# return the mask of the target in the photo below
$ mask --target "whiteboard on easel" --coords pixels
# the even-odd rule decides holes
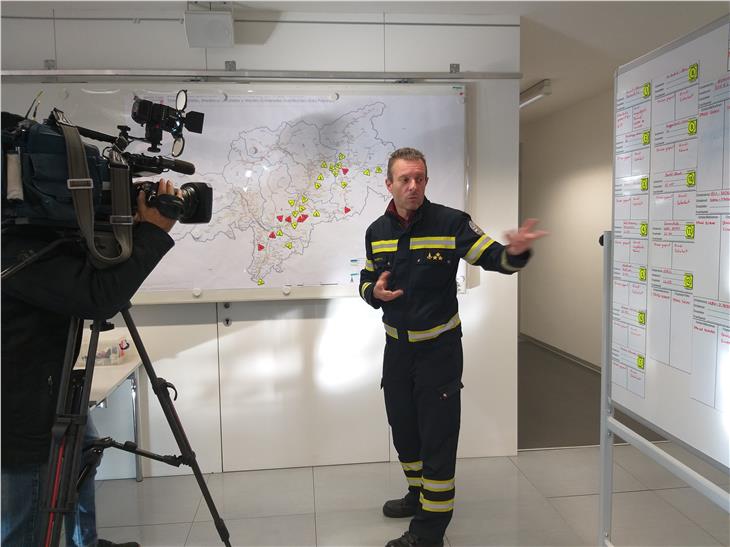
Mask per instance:
[[[611,388],[613,402],[724,466],[730,466],[730,16],[712,24],[618,69],[615,82],[615,131],[613,213],[614,246],[612,299]]]

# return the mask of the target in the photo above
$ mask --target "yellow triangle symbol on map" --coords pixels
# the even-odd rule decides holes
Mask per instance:
[[[295,204],[295,200],[293,199],[289,199],[288,202],[291,205],[289,206],[293,206]]]
[[[281,229],[280,229],[276,232],[277,236],[283,236],[283,233]]]
[[[308,201],[308,197],[306,196],[302,196],[302,200],[301,198],[302,203],[306,203]]]
[[[370,176],[371,172],[370,173],[370,169],[366,169],[363,173],[364,175],[369,176]]]
[[[314,217],[320,217],[320,215],[319,211],[315,211],[313,214]]]
[[[327,167],[327,163],[326,161],[322,161],[321,166],[322,168],[326,168]]]
[[[341,181],[341,185],[343,189],[344,188],[348,186],[347,182],[343,181]]]
[[[299,212],[303,212],[307,208],[303,205],[302,204],[299,208]]]
[[[285,244],[286,247],[290,249],[292,249],[292,242],[289,242]]]
[[[319,181],[325,180],[324,179],[324,178],[322,174],[319,174],[318,178],[316,179]]]
[[[292,216],[297,216],[299,212],[296,208],[295,210],[292,211]]]
[[[257,283],[259,286],[264,285],[264,280],[260,278],[259,278],[257,282]]]
[[[340,160],[345,159],[345,155],[343,153],[339,153],[338,157]]]
[[[322,185],[318,182],[316,183],[315,184],[315,189],[319,189],[321,186]]]
[[[291,223],[292,228],[295,229],[297,228],[297,222],[295,221]]]
[[[329,164],[329,169],[332,170],[336,169],[335,168],[335,165],[332,163]]]
[[[376,166],[375,172],[379,174],[382,173],[382,169],[379,165],[377,168]]]

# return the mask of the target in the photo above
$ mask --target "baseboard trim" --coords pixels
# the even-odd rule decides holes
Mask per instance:
[[[597,373],[601,374],[601,367],[579,358],[560,349],[523,333],[518,333],[518,339],[522,339],[530,342],[556,354],[557,355],[573,362]]]

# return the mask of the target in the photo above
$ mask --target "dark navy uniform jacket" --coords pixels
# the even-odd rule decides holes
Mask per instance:
[[[371,224],[366,233],[366,264],[360,275],[360,296],[374,308],[382,308],[386,333],[393,338],[415,342],[434,339],[445,333],[460,333],[456,277],[459,258],[488,270],[509,274],[519,271],[529,260],[530,251],[514,256],[506,253],[505,247],[481,231],[467,213],[425,200],[408,226],[403,226],[391,202],[388,211]],[[391,272],[388,282],[388,290],[403,289],[404,294],[391,302],[383,302],[372,296],[375,283],[384,270]]]

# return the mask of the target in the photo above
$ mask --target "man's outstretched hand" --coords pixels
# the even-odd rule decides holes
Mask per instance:
[[[373,289],[373,296],[379,300],[386,302],[391,301],[403,295],[403,289],[392,291],[387,288],[388,282],[391,272],[385,270],[379,277]]]
[[[540,230],[533,231],[534,226],[538,223],[538,219],[531,218],[524,221],[523,225],[519,228],[505,233],[505,237],[508,242],[506,249],[507,254],[518,255],[530,249],[534,241],[547,235],[548,231]]]

